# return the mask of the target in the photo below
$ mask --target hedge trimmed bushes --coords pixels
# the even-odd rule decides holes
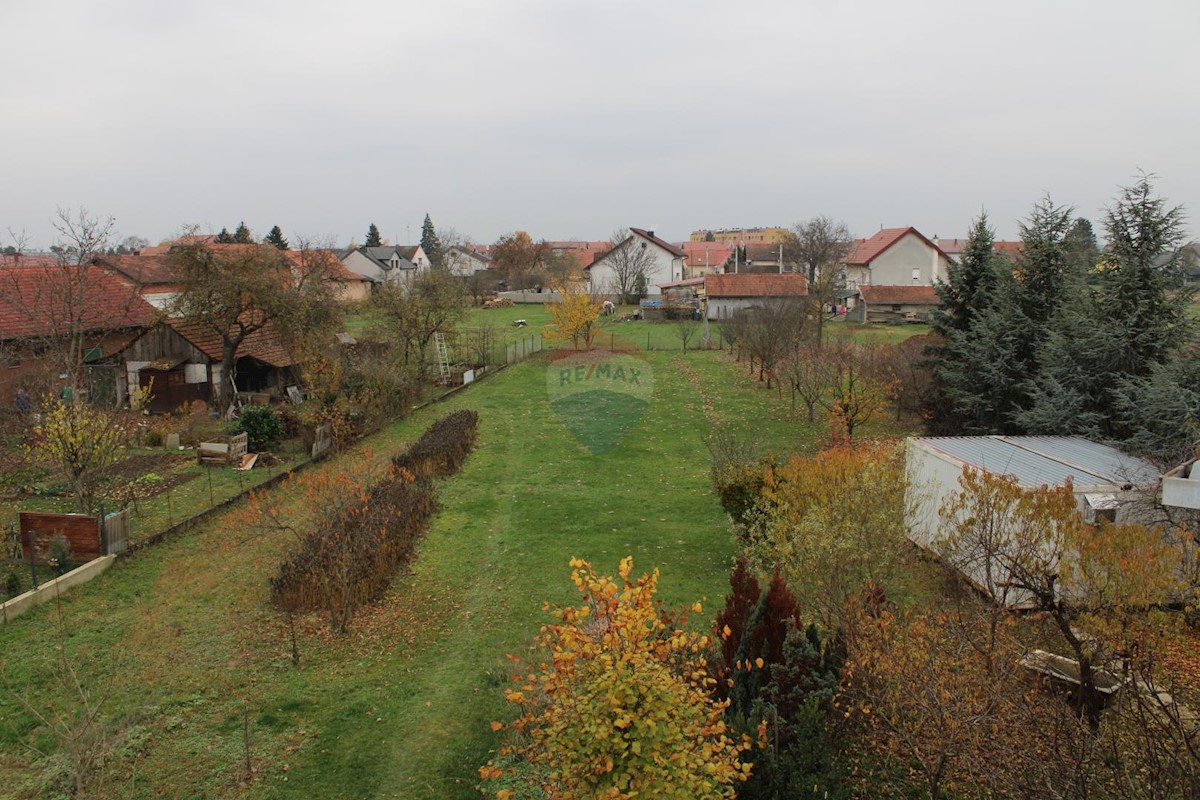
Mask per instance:
[[[462,410],[436,421],[405,453],[395,457],[388,477],[366,492],[346,498],[346,502],[322,512],[317,528],[305,537],[299,550],[281,565],[278,575],[270,580],[272,601],[288,612],[326,611],[335,630],[344,631],[358,606],[379,599],[389,587],[394,575],[411,557],[438,506],[433,478],[456,474],[473,447],[478,424],[478,414]]]
[[[474,445],[478,426],[478,413],[468,410],[459,410],[438,420],[404,453],[393,458],[392,464],[417,476],[446,477],[459,471]]]

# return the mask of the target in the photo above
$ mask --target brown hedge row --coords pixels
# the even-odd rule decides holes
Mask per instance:
[[[394,458],[390,476],[361,495],[348,498],[340,507],[323,512],[316,529],[305,537],[299,550],[280,566],[279,573],[270,580],[271,601],[288,612],[326,611],[335,630],[344,631],[358,606],[380,599],[390,585],[394,575],[411,557],[438,506],[433,477],[446,477],[458,471],[472,448],[478,424],[476,412],[456,412],[435,422],[409,450]]]
[[[452,413],[438,420],[405,452],[393,458],[392,462],[395,467],[406,470],[416,476],[445,477],[455,474],[461,467],[474,445],[478,426],[478,415],[475,411],[461,410]]]

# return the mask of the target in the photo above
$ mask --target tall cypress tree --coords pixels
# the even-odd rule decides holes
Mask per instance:
[[[271,229],[265,238],[264,243],[270,244],[280,250],[289,250],[289,243],[284,237],[279,226],[275,225]]]
[[[423,221],[420,245],[433,266],[439,268],[443,266],[444,254],[442,244],[428,212]]]
[[[364,246],[369,247],[378,247],[382,246],[382,240],[377,226],[372,222],[369,226]]]

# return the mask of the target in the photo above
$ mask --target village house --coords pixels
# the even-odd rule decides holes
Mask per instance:
[[[420,246],[404,246],[359,247],[342,254],[341,261],[347,269],[376,283],[399,283],[406,286],[411,286],[417,276],[427,273],[430,267],[430,261]]]
[[[153,254],[146,254],[142,251],[135,255],[109,256],[100,256],[95,258],[93,263],[102,268],[116,273],[136,287],[144,299],[157,309],[166,309],[177,292],[177,279],[170,262],[169,248],[161,248]]]
[[[931,286],[938,280],[945,280],[951,259],[940,248],[913,227],[882,229],[870,238],[856,240],[843,262],[847,289],[856,289],[862,286]]]
[[[485,255],[472,249],[458,245],[454,245],[446,249],[444,256],[444,266],[453,275],[460,277],[471,277],[475,272],[490,269],[491,265],[490,259]]]
[[[954,263],[960,263],[962,254],[968,243],[969,239],[940,239],[935,237],[932,241]],[[1016,258],[1023,249],[1023,241],[1009,241],[997,240],[992,243],[995,254],[1005,256],[1011,259]]]
[[[618,283],[614,262],[619,252],[627,248],[642,248],[649,256],[642,276],[647,296],[658,296],[661,292],[658,284],[683,279],[686,255],[682,249],[657,237],[654,232],[631,227],[628,237],[614,248],[604,253],[591,264],[582,268],[593,293],[616,295]]]
[[[702,229],[694,231],[690,234],[690,242],[720,242],[738,245],[757,242],[772,243],[777,244],[787,239],[789,232],[785,227],[753,227],[747,228]]]
[[[731,270],[726,267],[732,263],[734,252],[734,245],[726,242],[690,241],[681,243],[679,247],[685,254],[685,278],[697,278],[712,274],[722,274]]]

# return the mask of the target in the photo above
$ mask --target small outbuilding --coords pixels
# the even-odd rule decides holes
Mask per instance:
[[[796,273],[743,273],[739,274],[709,275],[703,278],[708,320],[730,319],[740,312],[760,307],[773,300],[796,300],[808,296],[808,284],[805,275]]]
[[[1078,510],[1086,522],[1099,524],[1103,520],[1116,523],[1141,521],[1157,491],[1160,473],[1152,463],[1080,437],[1052,436],[998,436],[914,437],[907,441],[906,466],[909,484],[906,526],[909,539],[923,549],[937,551],[944,523],[941,507],[960,491],[959,479],[968,468],[995,475],[1011,476],[1023,488],[1034,489],[1046,486],[1063,486],[1070,482]],[[965,574],[966,579],[981,588],[986,585],[980,564],[979,575]]]
[[[858,287],[857,294],[847,314],[847,319],[856,322],[927,322],[932,312],[940,306],[940,299],[933,286],[883,286],[863,285]]]

